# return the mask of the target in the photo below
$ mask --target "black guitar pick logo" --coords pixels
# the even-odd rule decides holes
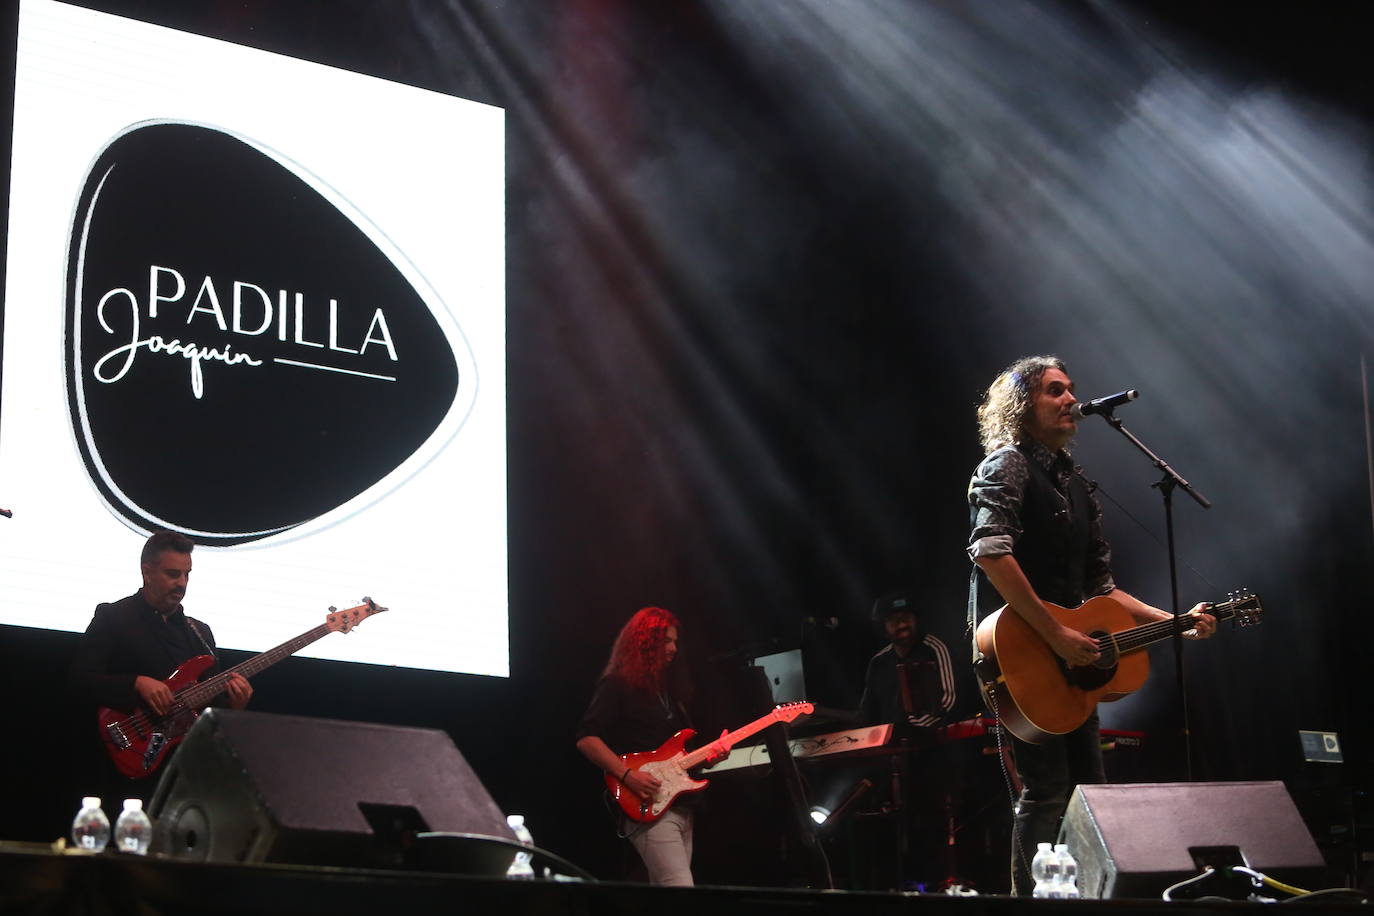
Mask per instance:
[[[69,252],[65,323],[68,399],[75,437],[92,479],[110,508],[137,528],[168,527],[204,543],[226,545],[256,540],[314,522],[362,495],[380,496],[461,424],[459,358],[466,345],[440,301],[378,230],[304,169],[244,139],[210,127],[154,122],[130,129],[111,142],[91,167],[75,210]]]

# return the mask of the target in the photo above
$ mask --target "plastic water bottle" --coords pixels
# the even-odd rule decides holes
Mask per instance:
[[[515,857],[507,872],[507,877],[517,879],[532,879],[536,876],[531,864],[532,854],[528,852],[518,852]],[[534,845],[532,836],[525,824],[523,815],[514,814],[506,816],[508,825],[522,844],[530,847]]]
[[[1064,898],[1064,890],[1062,868],[1062,864],[1057,851],[1051,849],[1047,858],[1045,868],[1046,896],[1050,898]]]
[[[1051,842],[1040,842],[1031,863],[1031,875],[1034,881],[1033,898],[1045,898],[1051,896],[1050,889],[1052,879],[1049,867],[1055,856]]]
[[[101,799],[97,797],[83,797],[82,805],[73,822],[71,835],[76,848],[87,851],[96,852],[103,850],[110,840],[110,822],[101,807]]]
[[[140,855],[146,855],[152,835],[152,825],[148,815],[144,812],[142,799],[125,799],[123,809],[116,822],[115,829],[115,848],[122,852]]]
[[[1054,849],[1059,862],[1060,872],[1060,880],[1059,887],[1061,892],[1058,896],[1069,899],[1077,899],[1080,895],[1077,885],[1077,862],[1069,852],[1066,844],[1055,844]]]

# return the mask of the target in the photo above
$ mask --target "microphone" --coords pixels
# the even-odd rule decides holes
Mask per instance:
[[[1075,419],[1096,414],[1110,414],[1115,407],[1135,400],[1139,395],[1138,390],[1130,389],[1111,395],[1077,403],[1070,410]]]

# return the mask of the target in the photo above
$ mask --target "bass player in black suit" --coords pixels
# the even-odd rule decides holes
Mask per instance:
[[[114,602],[99,604],[77,648],[69,670],[69,688],[79,702],[95,707],[106,707],[133,712],[141,706],[160,715],[166,713],[172,702],[172,692],[164,681],[178,666],[197,655],[215,655],[214,635],[207,625],[186,615],[181,604],[187,590],[192,567],[193,541],[177,532],[157,531],[146,540],[139,559],[143,585],[136,593]],[[222,702],[235,709],[243,709],[252,697],[252,687],[246,678],[234,673],[229,679]],[[132,781],[114,782],[114,775],[105,781],[107,788],[134,794]]]

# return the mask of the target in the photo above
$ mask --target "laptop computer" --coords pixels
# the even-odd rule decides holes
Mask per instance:
[[[774,704],[779,704],[807,700],[801,649],[794,649],[758,657],[753,660],[753,664],[764,669]]]

